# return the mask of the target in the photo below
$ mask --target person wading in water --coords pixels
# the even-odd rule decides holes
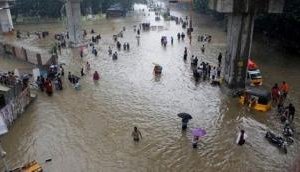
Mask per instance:
[[[246,135],[244,130],[240,130],[240,132],[237,138],[236,143],[241,146],[245,144],[246,141],[245,140],[247,137],[247,135]]]
[[[136,128],[138,127],[134,127],[134,129],[132,133],[133,140],[137,142],[139,142],[140,138],[142,139],[142,136],[141,132]]]

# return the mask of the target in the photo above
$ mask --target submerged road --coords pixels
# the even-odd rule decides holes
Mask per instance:
[[[65,78],[63,91],[55,91],[51,98],[42,93],[38,93],[38,99],[29,107],[24,115],[16,121],[10,132],[1,138],[2,144],[7,153],[7,157],[10,167],[15,167],[34,159],[41,162],[51,157],[53,162],[44,164],[46,171],[56,172],[109,171],[199,171],[213,172],[218,171],[264,171],[281,172],[287,170],[292,164],[298,152],[299,140],[299,134],[296,135],[296,142],[288,148],[288,154],[284,155],[275,147],[269,144],[264,137],[266,131],[271,130],[281,134],[282,126],[275,114],[275,110],[265,113],[250,111],[238,104],[238,100],[225,96],[218,87],[213,87],[207,82],[194,82],[189,58],[193,54],[197,55],[200,60],[216,65],[219,52],[225,52],[226,33],[223,31],[222,24],[205,15],[193,14],[194,34],[191,46],[188,40],[177,42],[176,33],[185,31],[173,22],[155,22],[153,11],[149,17],[147,9],[145,13],[138,9],[146,7],[138,5],[132,15],[125,18],[107,20],[103,19],[92,22],[85,22],[84,28],[88,30],[93,29],[103,37],[96,47],[98,51],[98,58],[91,54],[91,48],[82,60],[79,56],[79,51],[63,50],[59,61],[67,64],[64,69],[80,76],[80,69],[87,61],[91,63],[92,72],[96,70],[100,72],[101,79],[97,85],[92,80],[92,73],[88,73],[81,81],[82,88],[79,92],[73,89]],[[291,85],[291,92],[289,98],[295,105],[297,110],[300,104],[299,69],[300,62],[299,58],[284,54],[258,41],[253,46],[253,57],[261,69],[266,86],[271,87],[273,83],[285,80]],[[109,46],[116,48],[112,36],[120,31],[125,26],[124,38],[120,39],[121,43],[130,42],[130,52],[120,51],[118,60],[113,62],[107,52]],[[16,28],[23,31],[48,30],[52,33],[64,31],[62,24],[18,25]],[[163,26],[164,29],[141,33],[140,46],[137,45],[136,34],[133,30],[133,25],[148,21],[153,25]],[[207,130],[207,135],[203,138],[197,150],[192,149],[191,142],[192,138],[190,130],[196,127],[201,127]],[[193,117],[186,133],[181,133],[181,122],[177,115],[180,111],[190,113]],[[0,58],[0,68],[5,70],[16,67],[21,68],[28,68],[27,64],[12,61],[6,58]],[[248,134],[247,145],[241,147],[234,144],[238,128],[244,128]],[[205,33],[212,35],[212,42],[207,45],[205,55],[200,52],[201,44],[197,42],[196,37]],[[143,134],[143,140],[137,144],[132,142],[131,133],[133,126],[137,126]],[[52,39],[40,40],[21,40],[34,46],[48,47]],[[160,43],[161,36],[174,36],[174,46],[168,44],[166,48],[162,47]],[[163,73],[160,78],[153,75],[153,63],[158,63],[163,66]],[[179,10],[173,10],[172,15],[185,17],[187,12]],[[184,62],[182,58],[185,45],[188,49],[188,61]],[[296,113],[295,125],[299,126],[299,118]]]

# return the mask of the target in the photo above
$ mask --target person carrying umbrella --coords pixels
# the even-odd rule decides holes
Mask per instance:
[[[204,129],[200,128],[195,128],[197,129],[193,129],[192,132],[193,138],[192,142],[192,146],[193,148],[197,148],[198,146],[198,142],[200,137],[202,137],[206,135],[206,131]]]
[[[189,120],[188,118],[182,118],[182,130],[186,130],[187,128],[187,127]]]
[[[198,146],[199,137],[198,136],[194,136],[192,142],[192,146],[193,148],[197,148]]]
[[[193,119],[191,118],[193,117],[189,114],[185,113],[180,113],[179,112],[178,117],[182,118],[182,130],[186,130],[187,128],[187,127],[189,120]]]

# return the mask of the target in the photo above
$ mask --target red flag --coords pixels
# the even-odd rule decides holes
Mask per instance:
[[[253,69],[251,70],[256,69],[259,67],[255,64],[255,62],[250,59],[248,59],[248,63],[247,67],[249,70]]]

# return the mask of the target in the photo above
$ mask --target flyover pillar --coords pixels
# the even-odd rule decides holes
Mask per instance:
[[[66,5],[67,26],[67,27],[69,34],[69,39],[70,43],[75,44],[79,44],[82,40],[81,21],[81,16],[80,1],[82,0],[67,0]]]
[[[13,0],[0,0],[0,21],[1,31],[4,33],[10,32],[14,30],[11,14],[10,9],[9,2],[15,1]]]
[[[209,0],[209,8],[218,12],[227,14],[228,19],[227,28],[227,45],[225,57],[224,72],[223,76],[225,81],[230,88],[244,88],[245,84],[248,58],[250,58],[253,34],[255,15],[258,13],[281,13],[283,10],[284,0]]]

